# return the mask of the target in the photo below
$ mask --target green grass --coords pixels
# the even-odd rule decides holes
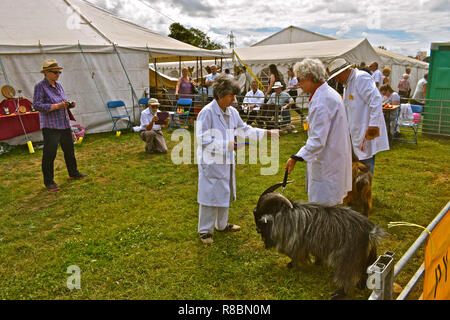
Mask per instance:
[[[280,142],[280,165],[277,176],[260,176],[261,165],[242,164],[237,166],[237,201],[231,204],[229,221],[241,225],[243,230],[237,233],[216,233],[213,246],[204,246],[197,236],[198,206],[196,201],[197,185],[197,165],[174,165],[169,155],[149,155],[144,152],[144,144],[135,133],[124,133],[119,137],[106,133],[86,136],[81,146],[75,146],[79,170],[90,175],[82,181],[68,181],[62,150],[58,151],[55,167],[55,180],[61,187],[61,192],[47,193],[42,182],[41,163],[42,149],[31,155],[24,145],[0,157],[0,299],[327,299],[336,286],[331,282],[332,270],[326,267],[310,266],[295,270],[285,268],[289,258],[273,251],[266,250],[254,226],[252,210],[261,192],[269,186],[282,180],[285,161],[306,142],[306,134],[301,132],[281,137]],[[373,187],[374,207],[370,219],[386,228],[389,221],[406,221],[426,226],[450,199],[448,186],[450,144],[448,139],[419,135],[419,147],[395,141],[390,151],[377,154]],[[421,233],[422,229],[400,227],[387,230],[391,235],[380,245],[379,254],[389,249],[399,258]],[[284,194],[293,199],[307,200],[304,185],[304,164],[298,163],[292,175],[296,183],[288,186]],[[69,290],[66,285],[70,264],[81,268],[81,290]],[[422,261],[423,249],[396,282],[404,286]],[[371,291],[353,289],[348,299],[367,299]],[[170,152],[175,145],[165,133]]]

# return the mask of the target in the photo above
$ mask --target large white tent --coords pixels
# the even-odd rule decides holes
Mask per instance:
[[[124,20],[83,0],[1,0],[3,16],[0,20],[0,86],[8,84],[22,91],[24,96],[32,100],[34,85],[44,77],[39,73],[44,59],[55,58],[64,69],[60,79],[68,99],[77,101],[77,106],[73,111],[77,123],[85,127],[88,133],[111,131],[111,120],[106,108],[106,102],[112,100],[122,100],[127,104],[129,112],[138,120],[140,110],[135,111],[133,107],[149,85],[149,61],[168,61],[191,60],[197,57],[224,57],[223,52],[200,49],[154,32]],[[12,144],[25,142],[23,136],[5,141]],[[30,136],[34,140],[39,140],[42,136],[38,133]]]
[[[399,54],[377,48],[374,49],[379,58],[375,60],[371,57],[364,57],[359,61],[351,61],[354,63],[359,65],[363,60],[367,64],[373,61],[377,61],[380,67],[390,67],[392,70],[390,78],[391,84],[394,90],[398,90],[397,85],[405,71],[406,67],[411,68],[410,82],[412,86],[412,90],[414,90],[418,80],[428,71],[428,63]],[[266,46],[267,44],[278,45],[292,43],[302,43],[314,41],[320,41],[339,40],[339,38],[327,35],[317,33],[293,26],[290,26],[252,45],[253,46]]]
[[[382,62],[379,56],[372,47],[367,39],[351,39],[347,40],[334,40],[281,44],[240,48],[236,48],[235,51],[239,58],[251,69],[254,74],[258,74],[270,64],[275,64],[281,73],[286,74],[288,68],[297,62],[307,58],[316,58],[321,60],[326,65],[333,60],[337,58],[344,58],[351,63],[358,64],[362,61],[369,60]]]
[[[335,40],[339,38],[330,36],[317,33],[304,29],[294,26],[290,26],[283,29],[258,42],[253,44],[252,46],[259,46],[274,45],[282,43],[294,43],[309,42],[329,40]]]
[[[391,85],[394,90],[398,90],[398,84],[406,70],[407,66],[411,69],[411,73],[409,79],[412,89],[412,93],[413,93],[419,79],[423,78],[424,74],[428,72],[429,64],[425,62],[395,53],[385,50],[378,48],[374,48],[379,55],[383,62],[383,66],[391,67],[391,72],[390,79]]]

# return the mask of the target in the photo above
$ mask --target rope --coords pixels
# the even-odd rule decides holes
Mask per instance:
[[[101,92],[95,79],[95,74],[92,69],[83,50],[81,45],[79,41],[78,44],[78,46],[85,62],[88,68],[91,75],[91,77],[95,85],[97,92],[101,99],[104,106],[106,107],[106,103],[103,97],[102,96]]]
[[[433,245],[431,239],[431,232],[426,228],[420,225],[402,221],[399,221],[395,222],[389,222],[388,224],[388,228],[403,226],[410,227],[416,227],[420,228],[424,230],[428,233],[430,241],[431,248],[432,252],[434,252]]]
[[[6,84],[8,85],[10,84],[9,81],[6,71],[4,64],[3,65],[1,54],[0,57],[0,64],[2,71],[3,75],[5,79]]]
[[[112,44],[116,54],[123,69],[127,79],[132,92],[132,97],[133,113],[134,123],[136,119],[135,118],[134,110],[135,108],[134,99],[135,99],[137,104],[138,100],[138,99],[135,91],[127,72],[120,55],[115,44],[114,43]]]

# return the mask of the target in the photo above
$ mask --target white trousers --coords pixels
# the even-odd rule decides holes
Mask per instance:
[[[198,231],[200,234],[207,233],[213,234],[214,230],[214,226],[218,230],[223,230],[227,226],[228,220],[228,207],[220,207],[206,206],[199,204],[199,216]]]

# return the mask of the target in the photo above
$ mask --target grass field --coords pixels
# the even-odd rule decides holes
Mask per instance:
[[[282,136],[280,143],[280,165],[277,175],[260,176],[261,164],[243,164],[236,167],[238,201],[231,203],[230,222],[242,225],[241,233],[215,233],[213,246],[205,246],[200,242],[197,232],[198,214],[197,193],[197,168],[195,164],[174,165],[169,155],[149,155],[144,152],[144,144],[135,133],[123,133],[119,138],[109,133],[87,135],[81,146],[75,146],[79,169],[90,176],[82,181],[68,181],[62,150],[58,151],[55,167],[55,180],[61,187],[61,192],[48,193],[42,183],[41,163],[42,149],[30,155],[25,145],[0,156],[0,299],[313,299],[327,299],[336,286],[331,281],[332,271],[326,267],[309,266],[294,270],[286,268],[289,258],[273,251],[266,251],[254,225],[252,211],[261,192],[269,186],[283,179],[285,160],[307,141],[305,132]],[[398,259],[422,232],[419,228],[401,227],[386,229],[390,221],[406,221],[426,226],[445,205],[449,199],[449,178],[450,144],[448,139],[419,135],[419,147],[394,141],[390,151],[377,154],[373,187],[374,207],[370,219],[384,227],[391,235],[380,245],[379,254],[387,250],[393,251]],[[298,163],[292,175],[297,182],[286,187],[285,195],[295,200],[307,200],[304,185],[304,164]],[[69,275],[66,269],[74,264],[81,270],[81,289],[68,290],[66,283]],[[396,282],[404,286],[420,264],[424,254],[423,249]],[[367,299],[371,291],[353,289],[347,299]],[[169,151],[176,145],[166,133]]]

